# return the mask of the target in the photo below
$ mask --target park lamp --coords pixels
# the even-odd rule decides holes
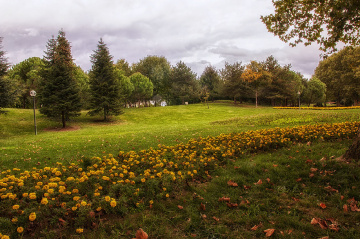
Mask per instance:
[[[30,96],[33,97],[33,103],[34,117],[34,121],[35,135],[37,135],[37,128],[36,121],[35,106],[35,100],[36,92],[35,90],[31,90],[30,92]]]
[[[298,94],[299,106],[299,111],[300,109],[300,98],[301,92],[299,91],[296,93]]]

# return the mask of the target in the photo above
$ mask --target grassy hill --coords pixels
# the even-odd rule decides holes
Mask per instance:
[[[213,103],[209,109],[203,104],[180,106],[131,109],[125,109],[125,113],[105,123],[84,114],[70,122],[70,128],[63,130],[56,128],[60,124],[38,115],[38,136],[34,135],[32,110],[7,109],[7,115],[0,115],[0,170],[2,175],[0,193],[0,233],[16,238],[100,238],[133,238],[139,227],[149,234],[149,238],[264,238],[269,236],[276,238],[358,238],[360,234],[359,200],[360,172],[358,163],[347,163],[334,160],[343,153],[351,142],[348,136],[346,125],[330,126],[324,130],[316,124],[359,121],[360,110],[321,111],[305,110],[278,110],[267,107],[255,108],[248,105],[234,105],[227,103]],[[49,193],[50,182],[58,182],[68,191],[56,187]],[[36,219],[30,222],[30,214],[36,211]],[[260,129],[265,129],[251,133],[231,134]],[[32,193],[37,196],[33,200],[26,193]],[[276,127],[284,128],[281,130],[272,130]],[[305,127],[292,128],[301,125]]]

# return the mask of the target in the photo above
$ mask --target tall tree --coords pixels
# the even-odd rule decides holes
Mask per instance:
[[[28,93],[32,90],[38,91],[39,86],[41,83],[41,71],[44,66],[44,63],[42,59],[38,57],[31,57],[13,66],[9,71],[9,77],[15,81],[17,81],[19,94],[19,100],[22,108],[29,108],[31,104],[31,97]]]
[[[227,62],[226,61],[225,66],[222,70],[220,70],[221,77],[224,82],[223,94],[228,97],[233,98],[235,104],[238,97],[241,101],[241,99],[250,95],[250,90],[249,85],[242,77],[243,71],[244,73],[245,66],[242,65],[242,62],[236,62],[232,64],[231,64]]]
[[[121,59],[116,62],[115,67],[116,69],[120,70],[123,75],[128,77],[132,74],[132,70],[128,62],[124,59]]]
[[[156,99],[165,99],[168,100],[171,86],[170,81],[171,65],[164,56],[147,56],[134,65],[133,70],[135,72],[139,72],[150,79],[153,84],[153,94]],[[156,105],[156,100],[155,101],[155,107]]]
[[[133,86],[132,97],[131,97],[133,102],[139,102],[148,100],[152,97],[153,93],[153,85],[149,78],[145,76],[138,72],[133,74],[129,77],[131,82]]]
[[[172,97],[175,104],[185,104],[185,101],[195,101],[199,99],[200,91],[199,83],[196,77],[196,73],[193,72],[184,62],[180,61],[172,69],[171,75],[172,93]]]
[[[49,40],[47,45],[47,49],[45,52],[44,60],[45,64],[42,74],[44,79],[40,88],[40,102],[42,107],[39,111],[49,117],[60,118],[64,129],[66,126],[66,122],[71,117],[80,115],[81,105],[80,101],[79,88],[74,76],[75,66],[71,53],[71,47],[69,42],[66,38],[64,31],[60,30],[56,39],[54,37]]]
[[[127,76],[122,73],[124,72],[116,68],[115,72],[118,82],[119,80],[120,88],[120,97],[121,101],[125,104],[127,104],[131,101],[131,97],[134,90],[134,86],[131,82],[130,77]]]
[[[89,74],[90,78],[90,87],[92,94],[91,107],[94,109],[88,113],[93,114],[103,114],[104,120],[105,122],[109,115],[118,115],[122,113],[121,108],[122,108],[120,96],[120,86],[119,82],[116,77],[115,72],[115,68],[108,48],[101,38],[98,43],[97,48],[91,56],[92,68]]]
[[[312,77],[306,84],[306,86],[304,90],[304,97],[307,103],[309,107],[311,103],[321,104],[325,101],[326,95],[326,84],[321,81],[317,78],[316,77]]]
[[[266,24],[268,31],[273,33],[278,36],[282,40],[286,42],[290,41],[290,45],[294,46],[305,41],[305,45],[309,45],[313,42],[320,44],[320,49],[324,51],[331,52],[336,51],[336,46],[339,41],[354,46],[360,44],[360,1],[356,0],[332,0],[328,1],[322,0],[273,0],[273,4],[275,8],[275,13],[267,16],[261,16],[262,21]]]
[[[339,107],[341,102],[346,102],[348,101],[358,103],[360,99],[360,47],[352,48],[354,47],[346,47],[338,52],[333,54],[329,57],[320,62],[318,66],[315,70],[315,76],[327,85],[327,96],[328,100],[335,100]]]
[[[218,71],[217,71],[215,67],[211,66],[206,66],[200,78],[200,84],[203,89],[206,88],[205,90],[208,94],[208,96],[207,96],[210,100],[214,100],[214,98],[219,97],[221,93],[221,78]]]
[[[281,40],[288,41],[295,38],[293,45],[302,42],[304,38],[307,42],[304,44],[310,44],[313,42],[317,42],[321,45],[320,49],[324,51],[330,50],[335,51],[335,47],[338,42],[342,42],[354,46],[360,45],[360,1],[356,0],[319,1],[317,0],[279,0],[273,1],[275,8],[275,13],[262,18],[263,22],[267,25],[268,30],[279,36]],[[347,159],[351,159],[360,160],[360,128],[359,130],[358,137],[354,140],[353,144],[343,156]],[[325,26],[328,31],[323,33]]]
[[[265,70],[261,64],[255,61],[251,61],[246,67],[243,73],[242,72],[242,77],[245,81],[249,83],[251,89],[255,91],[255,96],[256,108],[258,105],[258,96],[261,88],[264,87],[270,83],[270,80],[271,74]]]
[[[5,51],[2,50],[2,39],[0,36],[0,108],[8,106],[12,99],[14,94],[13,95],[11,84],[7,77],[6,78],[7,71],[9,67],[9,64],[5,55]]]

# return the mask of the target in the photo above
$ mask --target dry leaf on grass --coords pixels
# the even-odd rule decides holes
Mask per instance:
[[[132,238],[135,239],[146,239],[148,238],[148,234],[147,233],[142,230],[144,229],[139,228],[136,233],[136,238]]]
[[[237,183],[230,180],[227,182],[228,185],[234,187],[238,187],[238,184]]]
[[[266,233],[266,237],[271,237],[275,231],[275,229],[267,229],[263,231]]]

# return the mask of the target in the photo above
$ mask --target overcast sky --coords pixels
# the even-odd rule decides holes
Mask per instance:
[[[223,68],[225,62],[241,61],[245,64],[252,60],[262,61],[272,54],[282,65],[291,64],[293,70],[302,73],[305,77],[310,78],[320,59],[317,45],[305,47],[301,45],[294,48],[290,47],[272,34],[267,32],[265,25],[260,20],[260,15],[266,15],[274,11],[271,0],[110,0],[0,0],[1,11],[0,18],[0,37],[3,37],[3,47],[11,64],[16,64],[30,57],[43,57],[47,42],[53,35],[57,36],[59,30],[63,29],[72,47],[72,55],[76,64],[86,71],[91,68],[90,56],[96,48],[100,37],[106,43],[115,62],[122,57],[130,63],[134,63],[149,55],[165,56],[170,63],[174,65],[181,60],[200,76],[206,66],[211,65],[219,69]]]

